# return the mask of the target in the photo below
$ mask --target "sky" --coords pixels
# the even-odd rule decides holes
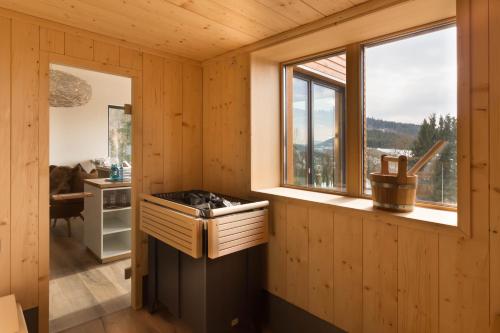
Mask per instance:
[[[457,106],[457,76],[456,27],[449,27],[444,29],[367,47],[365,49],[366,116],[384,120],[418,124],[433,113],[440,115],[451,115],[456,116]],[[323,94],[323,98],[315,98],[315,141],[323,141],[331,136],[333,126],[334,104],[331,100],[330,94]],[[307,132],[305,128],[307,123],[307,115],[304,110],[306,103],[305,86],[295,79],[294,84],[294,121],[295,125],[294,142],[303,144],[307,142]]]
[[[432,113],[439,115],[456,115],[457,103],[456,27],[452,27],[405,39],[365,48],[365,55],[366,113],[368,117],[387,120],[419,124]]]

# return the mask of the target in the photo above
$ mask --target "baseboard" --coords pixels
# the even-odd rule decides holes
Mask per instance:
[[[265,310],[264,325],[271,333],[302,333],[306,332],[323,333],[346,333],[346,332],[323,320],[309,313],[302,309],[295,306],[276,296],[266,291],[264,293]]]

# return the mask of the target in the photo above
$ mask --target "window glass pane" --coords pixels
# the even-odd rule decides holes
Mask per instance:
[[[340,119],[336,119],[336,112],[341,111],[343,102],[342,95],[338,93],[332,88],[319,84],[313,83],[313,102],[312,106],[313,136],[312,141],[314,146],[313,150],[312,167],[313,178],[312,181],[314,186],[325,188],[333,188],[340,187],[342,181],[341,156],[339,140],[340,139],[339,132]]]
[[[308,82],[298,78],[293,78],[293,160],[293,185],[307,185],[308,135]]]
[[[365,193],[370,194],[369,173],[380,171],[380,158],[382,154],[395,155],[406,155],[410,157],[410,167],[438,140],[443,139],[448,142],[444,150],[426,165],[419,173],[417,200],[441,204],[456,205],[457,181],[456,134],[457,98],[457,52],[456,27],[448,27],[434,31],[364,48],[365,77],[365,158],[364,162],[365,174]]]
[[[284,67],[285,96],[284,104],[285,136],[284,163],[283,168],[285,172],[285,183],[296,186],[313,187],[341,191],[345,189],[344,152],[344,129],[346,66],[345,53],[318,59],[312,60],[299,64],[290,65]]]
[[[108,106],[108,151],[109,157],[113,159],[117,162],[121,162],[125,161],[131,164],[131,115],[125,113],[123,108]]]

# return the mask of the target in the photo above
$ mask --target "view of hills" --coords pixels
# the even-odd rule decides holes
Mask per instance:
[[[367,146],[373,148],[378,148],[401,149],[407,150],[411,149],[411,146],[417,137],[420,127],[420,125],[381,120],[373,118],[367,118],[366,126],[367,128]],[[332,147],[333,139],[331,138],[315,144],[315,148],[328,148]]]

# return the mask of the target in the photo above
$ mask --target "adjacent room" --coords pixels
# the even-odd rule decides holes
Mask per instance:
[[[129,307],[131,303],[131,284],[124,271],[130,270],[131,234],[131,156],[132,152],[131,93],[131,78],[63,65],[51,64],[49,71],[49,102],[50,132],[49,143],[50,213],[50,283],[49,328],[51,332],[60,332]]]
[[[0,0],[0,259],[0,333],[500,333],[500,0],[201,0]]]

